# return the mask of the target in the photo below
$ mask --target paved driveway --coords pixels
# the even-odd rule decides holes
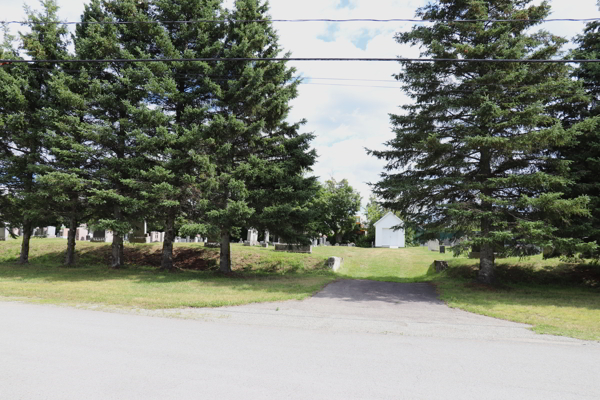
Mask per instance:
[[[524,326],[449,309],[437,300],[431,286],[424,284],[399,284],[364,281],[341,281],[332,284],[312,299],[300,302],[283,302],[217,309],[142,312],[150,315],[117,314],[80,309],[17,303],[0,302],[0,399],[55,400],[94,399],[341,399],[596,399],[600,398],[600,346],[596,343],[531,334]],[[193,319],[161,318],[179,312],[178,316]]]
[[[505,339],[530,341],[579,342],[573,339],[546,335],[538,335],[529,330],[527,325],[492,318],[450,308],[439,300],[433,286],[427,283],[403,283],[381,282],[366,280],[341,280],[330,284],[323,290],[311,298],[301,301],[288,301],[211,309],[186,309],[143,312],[151,315],[174,316],[237,324],[296,328],[326,331],[408,335],[412,336],[481,339]]]

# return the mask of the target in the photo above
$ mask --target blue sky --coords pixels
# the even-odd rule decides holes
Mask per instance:
[[[346,178],[352,186],[361,192],[364,206],[370,193],[368,182],[376,182],[385,163],[366,154],[364,148],[383,149],[383,143],[393,137],[389,123],[389,114],[397,112],[399,106],[409,101],[392,77],[399,69],[397,63],[335,62],[293,62],[299,74],[307,78],[300,88],[299,97],[293,101],[290,121],[306,119],[305,131],[315,132],[316,138],[313,144],[320,156],[313,173],[323,180],[333,177],[339,180]],[[276,23],[281,45],[295,57],[375,57],[418,56],[418,49],[399,46],[393,38],[395,32],[410,29],[411,24],[405,23]],[[392,18],[413,18],[416,8],[425,4],[426,0],[270,0],[272,19],[328,18],[342,19],[363,18],[387,19]],[[600,14],[594,0],[552,0],[553,18],[599,18]],[[580,23],[546,23],[544,28],[556,34],[570,38],[581,31],[584,25]],[[82,0],[58,0],[63,19],[78,20],[83,8]],[[0,0],[2,19],[23,19],[22,3],[18,0]],[[36,8],[38,1],[28,0],[28,4]]]

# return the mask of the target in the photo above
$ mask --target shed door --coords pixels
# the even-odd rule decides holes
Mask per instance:
[[[391,246],[393,243],[393,238],[394,232],[392,229],[388,228],[383,228],[382,231],[382,238],[381,245],[384,246]]]

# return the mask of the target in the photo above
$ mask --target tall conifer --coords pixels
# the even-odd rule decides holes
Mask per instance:
[[[565,129],[555,110],[560,103],[582,96],[581,89],[570,79],[568,66],[557,63],[475,63],[453,62],[411,63],[400,60],[403,69],[397,76],[414,103],[402,106],[403,113],[390,117],[397,137],[387,143],[388,149],[371,153],[388,161],[386,172],[375,186],[375,193],[385,200],[384,206],[400,211],[411,220],[429,228],[471,232],[468,245],[481,246],[479,280],[490,284],[494,278],[494,253],[509,248],[515,253],[529,245],[548,246],[555,237],[555,230],[547,221],[558,212],[563,219],[573,214],[585,214],[586,198],[566,200],[560,197],[568,180],[564,175],[568,165],[549,149],[568,145],[578,133],[577,126]],[[437,21],[430,25],[415,26],[410,32],[397,34],[398,43],[420,46],[424,57],[457,59],[551,59],[559,56],[564,39],[543,31],[530,33],[532,28],[549,15],[550,7],[546,1],[534,6],[531,0],[437,0],[417,10],[418,18]],[[487,19],[518,20],[506,22],[447,22],[462,19]],[[547,173],[551,165],[559,174]]]
[[[19,261],[22,264],[28,263],[30,240],[34,227],[54,222],[54,217],[44,205],[44,201],[37,178],[48,171],[50,160],[48,150],[48,122],[45,110],[54,106],[49,94],[49,83],[60,67],[55,63],[34,63],[33,64],[9,65],[3,66],[0,72],[0,84],[3,88],[4,94],[0,112],[0,137],[2,144],[2,169],[0,186],[10,198],[10,214],[8,218],[13,226],[21,226],[23,239]],[[67,44],[67,29],[59,20],[57,15],[58,7],[55,0],[44,0],[39,3],[43,9],[39,12],[26,7],[27,21],[30,32],[20,34],[21,48],[25,54],[33,60],[40,59],[60,60],[68,57]],[[9,42],[5,42],[3,54],[10,58],[21,58],[20,52],[12,47]]]
[[[230,235],[241,227],[252,225],[300,240],[309,221],[310,210],[306,205],[316,190],[314,178],[304,177],[314,163],[317,154],[308,146],[314,135],[298,133],[302,123],[289,124],[285,121],[290,108],[289,102],[297,95],[297,81],[293,78],[294,69],[287,66],[285,62],[266,62],[259,59],[280,56],[282,51],[277,42],[277,34],[270,22],[248,22],[268,19],[268,3],[257,0],[238,0],[228,18],[227,32],[224,39],[222,56],[226,58],[256,58],[251,62],[223,61],[214,68],[220,90],[212,109],[213,115],[207,138],[211,163],[215,165],[215,177],[212,181],[212,190],[205,205],[206,221],[216,228],[220,237],[220,272],[231,272]]]
[[[162,110],[152,110],[149,99],[157,88],[154,78],[164,72],[164,65],[160,63],[136,63],[105,62],[86,64],[84,73],[90,77],[90,94],[88,98],[89,122],[93,124],[93,140],[99,154],[97,161],[98,174],[93,180],[99,185],[91,191],[90,200],[97,212],[93,219],[95,228],[113,230],[112,267],[123,266],[123,238],[134,225],[142,224],[146,216],[147,197],[141,191],[140,174],[152,167],[152,156],[147,153],[142,135],[149,133],[139,129],[141,125],[147,128],[149,121],[156,121],[156,126],[163,124],[165,116]],[[76,31],[75,46],[77,57],[84,59],[150,58],[155,45],[153,41],[162,30],[160,25],[146,22],[151,21],[151,7],[146,1],[124,0],[92,0],[85,9]],[[126,24],[87,24],[96,21],[118,22],[123,21],[134,21],[140,23]]]

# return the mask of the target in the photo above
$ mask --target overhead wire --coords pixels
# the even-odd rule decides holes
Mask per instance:
[[[379,19],[369,18],[343,19],[319,18],[307,18],[305,19],[207,19],[185,20],[173,20],[161,21],[157,20],[141,21],[38,21],[34,22],[28,21],[0,21],[0,24],[18,24],[22,25],[49,24],[55,23],[65,25],[81,24],[108,25],[151,24],[182,24],[205,23],[266,23],[270,22],[287,23],[300,23],[319,22],[342,23],[365,22],[385,23],[402,22],[425,23],[471,23],[488,22],[492,23],[499,22],[537,22],[541,23],[550,22],[591,22],[600,21],[600,18],[560,18],[538,19],[461,19],[445,20],[402,18]]]
[[[272,57],[262,58],[240,57],[223,58],[219,57],[206,57],[204,58],[169,58],[147,59],[52,59],[31,60],[33,59],[0,59],[0,63],[9,65],[12,64],[53,63],[51,64],[72,63],[101,63],[105,62],[116,63],[134,63],[157,62],[231,62],[240,61],[263,62],[291,61],[308,62],[408,62],[441,62],[464,63],[599,63],[600,59],[466,59],[444,58],[355,58],[333,57]]]

